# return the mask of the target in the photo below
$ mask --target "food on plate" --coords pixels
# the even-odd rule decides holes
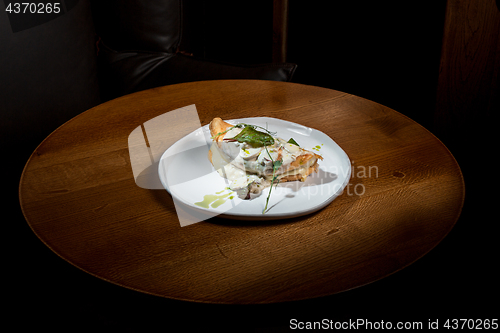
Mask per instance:
[[[298,143],[292,138],[287,141],[278,137],[273,133],[262,127],[242,123],[235,125],[227,123],[220,118],[214,118],[210,123],[209,128],[213,143],[208,155],[210,161],[220,175],[228,179],[230,189],[237,192],[239,197],[243,199],[252,199],[261,195],[264,189],[270,187],[269,193],[266,203],[265,213],[273,184],[292,181],[305,181],[310,174],[318,170],[318,161],[323,159],[321,156],[300,147]]]

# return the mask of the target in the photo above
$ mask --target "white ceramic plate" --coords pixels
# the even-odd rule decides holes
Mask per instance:
[[[243,123],[261,126],[266,128],[287,141],[292,138],[303,148],[321,155],[324,159],[319,162],[319,170],[308,177],[305,182],[289,182],[280,184],[272,189],[267,212],[263,214],[269,189],[265,189],[262,195],[252,200],[241,200],[236,193],[228,190],[228,182],[214,169],[207,156],[211,143],[208,125],[197,130],[178,141],[165,151],[161,157],[159,164],[159,177],[162,184],[172,196],[177,203],[181,203],[193,210],[227,218],[252,219],[281,219],[305,215],[319,210],[332,202],[343,190],[348,183],[351,173],[351,163],[347,155],[340,146],[324,133],[298,124],[274,118],[261,117],[226,120],[233,124]]]

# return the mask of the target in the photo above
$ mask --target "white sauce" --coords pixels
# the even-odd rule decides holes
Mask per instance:
[[[315,158],[310,159],[305,165],[290,171],[286,171],[297,157],[305,153],[305,151],[296,145],[288,143],[284,140],[280,138],[274,137],[275,141],[274,145],[265,147],[254,148],[245,143],[233,142],[226,140],[232,138],[243,130],[240,128],[234,128],[226,133],[222,142],[214,143],[211,148],[212,154],[212,163],[220,175],[228,180],[230,189],[237,192],[242,199],[252,199],[260,195],[263,189],[271,185],[273,170],[272,161],[277,161],[280,156],[282,161],[282,166],[277,170],[278,178],[282,178],[291,175],[297,174],[308,169],[312,165],[316,162]]]

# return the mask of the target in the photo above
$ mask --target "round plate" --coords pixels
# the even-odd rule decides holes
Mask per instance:
[[[263,127],[288,141],[291,137],[303,148],[322,156],[323,160],[319,161],[319,171],[310,175],[305,182],[286,182],[273,187],[269,200],[267,212],[263,212],[270,189],[265,189],[262,195],[252,200],[241,200],[236,193],[228,189],[228,181],[219,175],[210,162],[207,155],[212,143],[207,125],[191,133],[175,143],[162,154],[159,164],[159,177],[162,184],[171,195],[176,203],[180,203],[198,212],[208,213],[209,216],[219,216],[229,218],[252,219],[283,219],[312,213],[326,206],[342,193],[351,176],[351,163],[347,155],[338,144],[325,134],[317,130],[277,118],[260,117],[226,120],[232,124],[244,123]]]

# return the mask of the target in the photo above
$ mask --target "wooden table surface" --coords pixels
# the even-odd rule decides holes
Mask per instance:
[[[464,199],[464,184],[460,168],[446,147],[428,131],[407,117],[387,107],[350,94],[318,87],[271,81],[230,80],[187,83],[152,89],[125,96],[97,106],[72,119],[48,136],[33,153],[26,166],[20,182],[20,201],[26,220],[36,235],[59,256],[88,273],[121,286],[162,297],[207,303],[267,303],[305,299],[329,295],[367,284],[400,270],[424,255],[439,243],[453,227],[460,214]],[[326,133],[344,149],[354,166],[349,189],[322,210],[302,217],[275,221],[241,221],[216,218],[180,228],[173,201],[167,191],[145,189],[136,185],[132,172],[127,138],[134,129],[154,117],[191,104],[196,105],[202,125],[208,124],[214,117],[229,119],[267,116],[295,122]],[[358,172],[371,166],[378,171],[369,175]]]

